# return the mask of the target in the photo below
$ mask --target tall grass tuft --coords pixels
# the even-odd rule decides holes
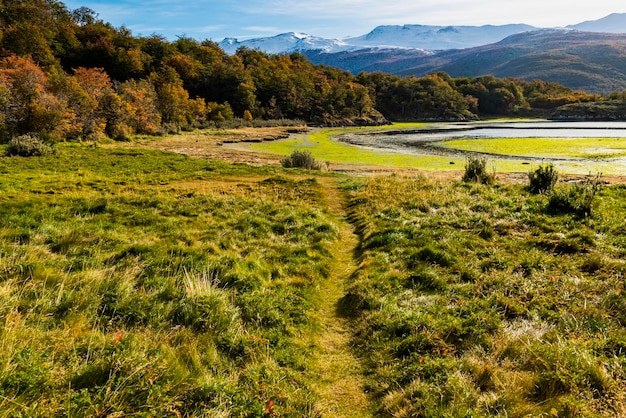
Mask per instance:
[[[587,176],[584,181],[566,185],[559,188],[555,188],[549,197],[547,208],[549,212],[560,214],[573,214],[580,217],[591,217],[594,206],[594,200],[600,188],[600,181],[601,175],[597,174],[595,177]]]
[[[465,171],[461,181],[468,182],[476,182],[482,184],[491,184],[495,183],[495,173],[489,173],[487,170],[487,159],[483,157],[469,156],[466,162]]]
[[[542,194],[551,192],[558,181],[558,173],[553,164],[550,163],[545,166],[541,165],[534,171],[528,172],[529,183],[527,187],[530,192],[536,194]]]
[[[322,166],[312,155],[309,151],[299,151],[297,150],[292,152],[289,156],[282,159],[281,161],[281,165],[286,168],[303,168],[309,170],[320,170]]]

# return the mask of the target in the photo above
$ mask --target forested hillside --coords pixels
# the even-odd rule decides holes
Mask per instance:
[[[3,143],[18,135],[35,134],[52,139],[96,139],[104,136],[127,140],[132,134],[156,134],[209,125],[230,119],[297,119],[316,124],[373,124],[391,120],[439,119],[454,120],[494,115],[545,114],[560,105],[605,100],[600,96],[576,92],[554,83],[527,82],[511,79],[498,79],[490,76],[452,79],[443,72],[427,76],[402,78],[381,73],[354,75],[328,66],[311,64],[302,54],[272,55],[242,48],[233,56],[226,55],[215,42],[185,38],[169,41],[159,36],[137,37],[124,27],[117,28],[98,19],[96,12],[87,8],[69,11],[63,3],[52,0],[17,1],[7,0],[0,11],[0,137]]]

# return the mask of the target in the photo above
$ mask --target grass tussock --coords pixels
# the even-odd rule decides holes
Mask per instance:
[[[547,208],[551,213],[571,213],[581,217],[586,217],[591,216],[595,204],[594,200],[600,188],[600,173],[594,177],[588,175],[584,181],[565,185],[557,189],[553,190],[549,197]]]
[[[54,150],[50,145],[46,144],[38,138],[30,135],[22,135],[12,138],[7,145],[5,151],[5,156],[17,156],[24,157],[43,156],[53,154]]]
[[[322,166],[320,162],[316,161],[312,154],[308,151],[293,151],[290,155],[286,157],[281,160],[281,165],[286,168],[303,168],[309,170],[320,170]]]
[[[495,173],[490,173],[487,168],[487,164],[488,160],[483,157],[469,156],[466,161],[465,170],[461,181],[468,182],[474,182],[482,184],[491,184],[495,183]]]
[[[541,165],[534,171],[529,172],[528,175],[529,183],[527,188],[531,193],[540,194],[544,194],[552,191],[558,180],[558,172],[552,163],[545,165]]]

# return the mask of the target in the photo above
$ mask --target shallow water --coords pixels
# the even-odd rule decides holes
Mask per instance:
[[[471,154],[485,155],[500,169],[507,171],[516,171],[527,170],[525,166],[538,163],[553,162],[562,172],[575,173],[597,172],[626,175],[626,122],[569,122],[540,120],[536,121],[443,123],[429,125],[423,128],[415,128],[347,133],[334,136],[335,140],[371,150],[396,152],[401,154],[450,158],[450,164],[457,164],[459,159]],[[475,145],[470,144],[473,139],[479,140]],[[524,138],[528,138],[529,142],[524,142]]]
[[[541,121],[539,122],[511,122],[489,123],[468,123],[448,124],[422,131],[416,130],[405,133],[379,133],[381,140],[393,136],[395,140],[400,140],[405,143],[412,141],[420,142],[429,141],[439,141],[468,138],[595,138],[626,138],[626,122],[575,122]]]

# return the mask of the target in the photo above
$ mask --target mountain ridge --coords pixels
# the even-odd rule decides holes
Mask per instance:
[[[298,32],[289,32],[271,36],[239,40],[235,38],[225,38],[217,44],[226,52],[233,55],[240,46],[269,53],[286,53],[317,50],[330,53],[379,48],[384,49],[416,49],[426,52],[453,49],[462,49],[495,43],[512,35],[531,31],[556,29],[577,30],[587,32],[618,33],[626,33],[626,13],[614,13],[597,20],[590,20],[560,28],[541,28],[521,23],[517,24],[471,26],[463,25],[426,25],[416,24],[394,25],[380,25],[363,35],[338,39],[331,39]]]
[[[449,50],[430,56],[420,58],[407,63],[404,69],[394,71],[394,74],[405,76],[412,75],[418,76],[439,71],[445,72],[454,77],[475,76],[489,74],[499,77],[509,77],[527,80],[540,79],[544,81],[554,81],[576,90],[605,94],[620,90],[626,90],[626,34],[584,32],[565,29],[561,30],[545,30],[512,35],[497,43],[463,50]]]
[[[378,26],[368,33],[360,36],[340,39],[329,39],[297,32],[288,32],[269,37],[254,38],[241,41],[235,38],[225,38],[217,44],[227,53],[234,54],[239,47],[259,50],[269,53],[287,53],[314,50],[318,50],[330,53],[350,51],[361,49],[374,48],[390,49],[392,48],[430,51],[471,47],[496,42],[510,35],[526,31],[541,29],[529,25],[521,24],[470,26],[445,26],[419,25],[388,25]]]
[[[604,94],[626,89],[626,59],[626,13],[614,13],[603,18],[560,28],[538,28],[524,24],[469,26],[389,25],[378,26],[365,35],[339,40],[331,40],[298,33],[281,34],[270,38],[259,38],[241,42],[228,37],[219,45],[228,53],[235,53],[239,46],[271,53],[302,52],[311,62],[339,68],[354,73],[379,71],[402,76],[421,76],[434,72],[443,71],[455,77],[469,77],[487,75],[518,78],[528,80],[538,79],[557,82],[576,90]]]

